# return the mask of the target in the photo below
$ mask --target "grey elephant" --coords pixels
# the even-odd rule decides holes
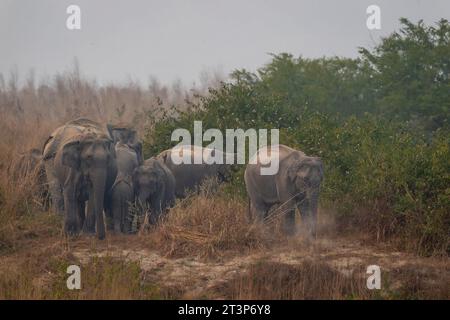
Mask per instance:
[[[116,178],[117,172],[116,158],[113,142],[108,134],[99,123],[84,118],[80,118],[68,122],[54,131],[48,139],[44,146],[43,153],[46,174],[52,199],[53,206],[56,211],[65,214],[64,228],[67,235],[76,235],[82,228],[85,233],[97,233],[98,239],[103,239],[105,235],[105,229],[103,211],[110,211],[110,201],[107,195]]]
[[[252,212],[255,214],[257,219],[261,221],[266,217],[270,208],[274,205],[282,205],[278,208],[285,213],[284,229],[287,234],[293,234],[295,230],[295,209],[298,208],[302,217],[302,221],[309,231],[309,236],[316,237],[317,210],[320,187],[323,177],[323,165],[320,158],[307,156],[302,152],[283,145],[264,147],[258,150],[253,159],[246,167],[244,178]],[[277,156],[279,161],[278,172],[272,175],[265,175],[261,174],[261,168],[264,167],[268,159],[275,161]],[[263,157],[269,157],[262,161]]]
[[[234,161],[235,154],[229,154],[215,150],[192,145],[186,145],[182,146],[178,146],[162,152],[156,157],[168,167],[175,177],[176,185],[175,193],[177,197],[184,197],[187,190],[195,190],[207,177],[217,177],[220,182],[227,181],[229,180],[232,170],[232,165],[226,163],[226,159],[227,155],[233,158]],[[194,157],[198,156],[202,159],[202,155],[206,155],[203,159],[210,159],[217,155],[222,159],[220,163],[205,162],[198,164],[194,164]],[[180,157],[184,157],[191,160],[187,163],[177,163],[171,155],[175,154]]]
[[[120,141],[126,144],[135,150],[138,156],[138,160],[140,165],[143,163],[142,142],[138,139],[136,130],[131,127],[130,125],[122,123],[117,124],[107,124],[107,128],[114,143],[115,144]]]
[[[116,143],[115,148],[117,168],[118,173],[115,181],[111,189],[111,209],[112,217],[109,217],[113,223],[112,229],[116,232],[130,233],[131,229],[132,219],[129,213],[129,206],[134,200],[135,193],[132,178],[134,170],[139,166],[139,156],[136,150],[132,148],[122,140]]]
[[[157,223],[160,219],[161,215],[170,207],[174,205],[175,199],[175,179],[171,171],[160,161],[155,158],[144,160],[144,164],[135,169],[133,175],[133,183],[138,203],[142,206],[149,206],[150,211],[149,222],[153,224]]]

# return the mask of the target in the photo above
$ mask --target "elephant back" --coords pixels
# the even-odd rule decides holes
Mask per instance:
[[[44,145],[43,150],[43,160],[48,160],[54,157],[58,151],[61,146],[65,144],[74,140],[89,137],[101,139],[109,139],[109,135],[102,128],[100,124],[94,121],[84,118],[77,118],[79,119],[72,120],[68,122],[64,125],[56,129],[52,133],[47,140]]]
[[[103,131],[102,128],[102,127],[99,123],[94,121],[87,118],[81,118],[83,117],[68,121],[65,125],[68,126],[73,126],[83,128],[90,128],[95,130]]]
[[[274,160],[278,158],[278,161],[282,162],[287,158],[293,156],[293,155],[302,157],[306,155],[302,151],[296,150],[285,145],[279,144],[280,145],[266,146],[259,149],[253,157],[252,156],[249,162],[252,164],[256,164],[260,165],[262,163],[266,164],[270,161]]]

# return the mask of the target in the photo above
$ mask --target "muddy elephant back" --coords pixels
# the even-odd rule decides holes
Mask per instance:
[[[170,161],[171,157],[171,150],[169,149],[167,150],[165,150],[158,154],[155,158],[159,161],[165,164],[166,165],[168,165]]]
[[[81,137],[92,136],[96,138],[106,139],[110,139],[108,134],[105,129],[102,128],[100,124],[94,121],[84,118],[79,118],[68,122],[54,131],[53,131],[45,143],[43,149],[43,160],[47,160],[53,158],[56,154],[61,146],[65,144]]]
[[[66,123],[65,126],[74,126],[82,128],[90,128],[95,129],[100,131],[104,131],[102,127],[98,122],[91,120],[87,118],[76,118],[78,119],[71,120]]]

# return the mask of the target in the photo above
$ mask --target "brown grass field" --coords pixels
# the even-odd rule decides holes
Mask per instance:
[[[67,120],[77,116],[87,116],[99,121],[128,121],[135,124],[140,134],[150,125],[144,116],[162,107],[194,98],[193,92],[178,88],[167,88],[156,85],[145,90],[133,84],[121,87],[100,87],[80,79],[76,72],[56,77],[53,84],[35,86],[31,78],[22,90],[12,81],[0,89],[0,133],[3,138],[0,143],[0,299],[264,299],[450,299],[450,265],[448,257],[421,257],[409,252],[398,251],[392,242],[376,241],[364,234],[343,232],[336,226],[332,208],[319,209],[319,232],[317,241],[308,242],[299,235],[288,239],[280,231],[280,218],[261,227],[247,221],[247,204],[245,200],[231,197],[220,187],[205,186],[201,192],[178,202],[159,226],[133,235],[110,235],[103,241],[83,235],[70,239],[65,238],[62,231],[62,218],[44,209],[35,196],[37,192],[31,175],[14,179],[8,169],[17,161],[20,153],[33,148],[40,148],[50,132]],[[381,267],[382,290],[369,290],[366,286],[366,267],[373,264]],[[66,286],[66,267],[74,263],[81,267],[81,290],[68,290]]]

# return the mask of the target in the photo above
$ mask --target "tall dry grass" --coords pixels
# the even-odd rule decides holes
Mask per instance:
[[[219,259],[224,256],[238,252],[243,254],[268,247],[276,243],[286,241],[286,237],[282,233],[277,222],[262,226],[248,220],[247,204],[240,198],[230,196],[217,186],[217,182],[212,179],[204,182],[199,193],[192,193],[186,198],[177,202],[176,206],[169,210],[157,227],[150,229],[143,237],[163,254],[170,257],[196,257],[206,259]]]

